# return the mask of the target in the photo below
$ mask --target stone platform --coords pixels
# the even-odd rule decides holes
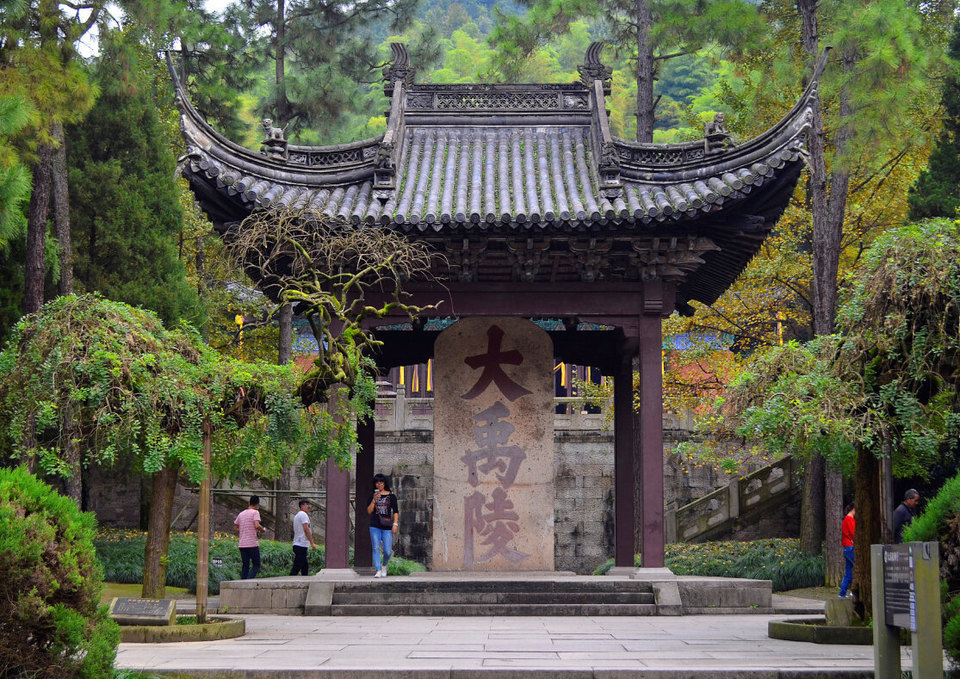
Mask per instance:
[[[770,639],[767,634],[768,623],[778,615],[732,615],[589,617],[398,617],[389,615],[325,617],[246,615],[247,633],[240,639],[211,642],[171,644],[120,644],[116,667],[183,679],[543,679],[869,679],[874,676],[872,646],[826,645]],[[901,667],[911,667],[910,648],[901,650]]]
[[[218,610],[235,614],[253,614],[335,616],[395,615],[404,616],[636,616],[720,614],[768,614],[774,612],[770,581],[676,576],[663,569],[627,569],[611,576],[581,576],[570,573],[424,573],[380,579],[358,576],[351,571],[304,577],[283,577],[222,582]]]

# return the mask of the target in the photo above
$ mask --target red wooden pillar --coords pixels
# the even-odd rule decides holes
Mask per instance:
[[[372,491],[372,478],[375,473],[375,420],[373,416],[368,420],[357,423],[358,442],[361,450],[356,456],[355,501],[354,568],[359,574],[368,570],[371,575],[373,571],[372,551],[368,527],[369,523],[367,512],[367,499]]]
[[[647,568],[664,568],[664,462],[663,439],[662,348],[661,317],[659,311],[655,314],[643,314],[640,320],[640,395],[641,403],[640,418],[641,512],[642,519],[641,536],[642,567]]]
[[[341,471],[334,459],[330,457],[326,464],[326,486],[325,541],[325,569],[349,569],[349,496],[350,474],[349,470]]]
[[[634,499],[634,481],[635,459],[633,401],[633,360],[636,350],[636,344],[627,340],[621,349],[620,364],[614,378],[614,465],[615,487],[615,567],[634,567],[635,512]]]

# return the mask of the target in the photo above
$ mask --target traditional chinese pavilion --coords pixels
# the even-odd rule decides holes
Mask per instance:
[[[713,303],[737,277],[757,251],[786,206],[803,167],[804,142],[817,92],[816,76],[787,116],[759,137],[733,145],[720,120],[709,126],[704,140],[682,144],[642,144],[612,137],[606,107],[611,71],[599,61],[600,43],[589,48],[577,82],[568,84],[428,85],[415,83],[404,46],[393,44],[394,61],[383,73],[390,106],[384,136],[335,146],[311,147],[288,144],[280,130],[267,126],[262,152],[249,151],[218,134],[196,113],[180,83],[176,84],[186,151],[181,168],[203,207],[220,231],[236,227],[251,211],[272,206],[305,207],[361,225],[386,227],[428,243],[446,257],[436,275],[444,282],[412,281],[405,285],[415,304],[426,306],[443,299],[442,312],[456,318],[505,317],[554,321],[549,332],[556,360],[600,368],[615,383],[615,565],[632,568],[635,537],[639,536],[644,568],[664,567],[661,319],[674,311],[690,312],[689,302]],[[382,368],[425,362],[434,353],[435,323],[420,318],[407,328],[386,325],[376,331],[386,346],[377,359]],[[327,470],[327,568],[347,568],[349,475],[331,464]],[[364,424],[360,432],[365,452],[357,457],[357,515],[362,517],[375,465],[372,424]],[[369,538],[362,529],[356,533],[356,565],[370,564]],[[639,372],[639,414],[633,409],[633,372]]]

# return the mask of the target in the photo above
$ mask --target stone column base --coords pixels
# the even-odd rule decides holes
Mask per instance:
[[[361,577],[352,569],[338,569],[334,568],[328,569],[324,568],[315,574],[314,578],[327,581],[336,581],[355,580]]]

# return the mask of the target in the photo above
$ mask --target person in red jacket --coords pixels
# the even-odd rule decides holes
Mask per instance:
[[[841,542],[843,550],[845,562],[845,573],[841,582],[839,595],[842,599],[853,594],[848,594],[848,589],[852,583],[854,558],[854,548],[853,544],[855,529],[855,507],[851,501],[847,512],[842,522],[841,533]]]

